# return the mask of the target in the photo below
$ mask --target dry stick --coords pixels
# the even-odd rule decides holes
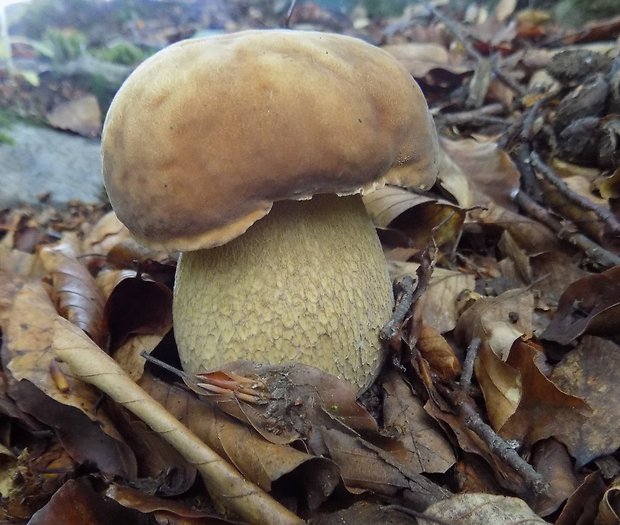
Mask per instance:
[[[506,124],[506,119],[496,116],[505,112],[504,105],[497,103],[493,103],[473,110],[448,113],[436,113],[435,118],[443,124],[447,126],[468,124],[472,123],[495,124]]]
[[[620,257],[610,252],[589,238],[579,232],[571,231],[574,226],[567,220],[563,224],[551,216],[547,210],[535,202],[523,191],[519,191],[513,198],[518,205],[530,216],[548,227],[557,234],[558,238],[567,241],[583,251],[595,263],[604,268],[620,265]]]
[[[405,319],[413,303],[416,289],[416,282],[411,275],[405,275],[394,283],[394,287],[396,302],[391,318],[385,326],[381,329],[380,334],[381,340],[390,343],[395,336],[400,336]]]
[[[460,387],[464,392],[468,392],[471,386],[471,382],[473,377],[475,361],[481,344],[481,340],[479,337],[475,337],[469,345],[466,352],[466,356],[459,383]]]
[[[428,2],[425,2],[425,8],[439,20],[445,24],[447,29],[459,40],[469,55],[478,61],[482,61],[486,60],[470,43],[459,27],[457,23],[446,16]],[[512,79],[506,75],[493,63],[491,67],[496,77],[518,94],[522,96],[526,94],[526,89],[517,83]]]
[[[548,484],[540,474],[528,463],[502,438],[487,424],[481,418],[469,393],[476,358],[481,345],[481,340],[475,337],[468,346],[464,365],[458,389],[450,395],[460,417],[466,426],[484,441],[492,452],[519,474],[529,487],[537,494],[546,494],[549,488]]]
[[[611,211],[600,206],[594,203],[570,189],[566,183],[560,178],[550,166],[543,162],[537,152],[532,151],[530,155],[531,163],[545,179],[549,181],[566,199],[582,208],[595,213],[606,225],[613,234],[617,236],[620,235],[620,224]]]
[[[477,435],[489,446],[490,450],[494,453],[515,471],[519,474],[529,487],[537,494],[544,495],[548,492],[549,486],[542,476],[528,463],[502,438],[487,424],[483,420],[476,410],[473,405],[473,401],[466,401],[457,404],[457,409],[466,426]]]
[[[130,378],[118,364],[91,341],[87,336],[68,321],[61,318],[55,323],[53,348],[56,356],[67,364],[78,379],[93,385],[138,417],[176,449],[186,460],[195,465],[215,503],[220,504],[227,510],[251,524],[280,524],[284,525],[305,523],[301,519],[272,498],[268,494],[241,475],[238,471],[203,442]]]

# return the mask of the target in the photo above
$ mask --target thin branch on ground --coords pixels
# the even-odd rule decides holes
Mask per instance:
[[[481,344],[481,339],[478,337],[474,337],[467,348],[466,355],[459,383],[460,387],[463,391],[468,392],[471,386],[471,382],[473,377],[475,361]]]
[[[446,126],[472,124],[500,124],[507,125],[506,119],[496,116],[505,113],[505,109],[503,105],[498,103],[494,103],[472,110],[448,113],[437,113],[435,117],[437,121]]]
[[[517,451],[502,438],[486,423],[482,419],[478,412],[476,411],[474,402],[468,395],[465,399],[461,398],[457,405],[457,410],[465,425],[469,429],[482,439],[492,452],[498,456],[501,460],[519,474],[529,487],[537,494],[543,495],[547,493],[549,489],[549,485],[539,473],[527,462],[519,455]]]
[[[568,221],[560,222],[550,215],[548,211],[537,203],[523,191],[519,191],[513,198],[516,202],[526,214],[551,229],[560,239],[570,243],[584,252],[594,263],[603,268],[609,268],[615,266],[620,265],[620,257],[610,252],[583,234],[578,232],[573,224]]]
[[[609,209],[605,208],[594,203],[585,197],[576,193],[559,177],[551,167],[543,161],[536,151],[532,151],[530,155],[530,159],[533,166],[537,171],[559,191],[562,196],[572,203],[588,211],[592,212],[603,221],[611,233],[616,236],[620,236],[620,223]]]
[[[400,335],[402,331],[402,327],[413,303],[416,289],[416,280],[410,275],[406,275],[398,279],[394,284],[394,288],[396,303],[391,318],[380,332],[380,339],[389,343],[397,336],[400,340]]]
[[[526,461],[519,455],[515,449],[502,438],[485,422],[477,411],[476,404],[470,394],[471,382],[473,375],[475,361],[482,342],[477,337],[472,340],[467,349],[465,361],[459,384],[456,389],[442,389],[457,411],[458,415],[465,427],[473,432],[487,445],[489,449],[507,465],[513,469],[536,494],[546,494],[549,488],[548,484],[540,474]]]

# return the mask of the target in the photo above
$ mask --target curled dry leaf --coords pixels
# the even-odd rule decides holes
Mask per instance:
[[[441,147],[440,152],[439,163],[438,184],[451,195],[452,195],[461,208],[471,208],[473,201],[473,197],[471,185],[467,176],[463,170],[449,154]]]
[[[609,489],[605,493],[599,507],[599,513],[596,522],[601,525],[614,525],[620,522],[620,478],[616,478],[612,483]]]
[[[132,451],[128,448],[105,412],[99,409],[100,395],[95,389],[74,378],[65,365],[58,364],[58,372],[66,383],[61,389],[50,372],[54,357],[52,351],[54,323],[60,318],[42,284],[38,282],[25,284],[15,299],[5,334],[6,339],[2,354],[3,361],[11,379],[8,392],[20,408],[54,429],[63,444],[77,461],[96,463],[103,472],[119,474],[132,478],[136,473],[136,462]],[[58,337],[62,338],[63,334],[59,332]]]
[[[617,422],[620,418],[620,407],[615,400],[620,399],[620,348],[610,340],[589,336],[585,336],[576,349],[568,353],[555,368],[551,378],[563,390],[584,399],[593,409],[593,413],[588,419],[587,424],[576,425],[566,421],[561,434],[555,436],[568,446],[570,454],[577,459],[577,466],[581,466],[598,457],[612,453],[620,447],[620,435]]]
[[[509,366],[518,371],[521,381],[521,395],[517,409],[499,430],[503,437],[516,440],[527,445],[531,445],[536,442],[551,436],[556,436],[564,432],[568,425],[572,428],[579,428],[590,424],[591,409],[583,399],[567,393],[567,389],[562,389],[543,374],[537,365],[537,359],[543,355],[540,348],[532,342],[519,339],[514,343],[506,362]]]
[[[106,497],[112,499],[121,505],[127,508],[136,510],[144,514],[153,514],[158,523],[182,524],[186,522],[179,521],[178,518],[186,518],[190,519],[208,518],[208,525],[230,524],[231,522],[220,518],[212,512],[197,509],[188,502],[154,496],[136,489],[112,483],[107,489],[105,493]],[[194,523],[200,525],[205,522],[201,520],[196,522],[188,521],[187,525]]]
[[[505,423],[516,411],[522,396],[522,379],[518,371],[503,361],[484,343],[480,349],[475,364],[475,373],[484,397],[487,414],[492,427],[496,430],[502,428]]]
[[[500,149],[495,141],[490,140],[485,142],[468,139],[454,141],[442,139],[441,143],[445,150],[465,173],[472,188],[473,194],[473,205],[488,207],[491,201],[496,205],[514,212],[515,208],[512,197],[519,187],[520,174],[507,153]]]
[[[399,231],[406,237],[406,246],[425,249],[432,237],[439,248],[447,252],[451,252],[458,242],[465,217],[465,211],[447,201],[413,193],[404,189],[392,186],[386,186],[363,196],[365,208],[377,227],[384,228],[391,228]]]
[[[606,485],[601,476],[600,472],[596,471],[587,475],[574,493],[570,496],[555,523],[555,525],[573,525],[576,523],[596,523],[595,520],[599,504],[606,490]]]
[[[454,380],[461,373],[461,364],[453,349],[442,335],[430,325],[423,320],[421,324],[417,339],[416,347],[432,369],[441,379],[448,380]]]
[[[488,494],[460,494],[448,499],[437,503],[429,507],[425,513],[435,518],[441,519],[448,523],[458,523],[462,525],[479,525],[483,523],[489,525],[524,524],[533,525],[538,523],[542,525],[547,523],[536,515],[523,500],[510,497]],[[419,517],[418,522],[422,525],[436,525],[433,521]]]
[[[384,427],[395,436],[399,436],[406,448],[413,453],[414,462],[410,466],[418,473],[428,473],[445,472],[454,465],[456,458],[453,450],[445,435],[436,422],[424,411],[423,403],[419,397],[415,396],[410,387],[396,372],[392,371],[383,379],[382,387],[385,392],[383,404],[384,416]]]
[[[611,335],[620,333],[620,267],[614,267],[599,274],[588,275],[570,284],[561,296],[555,316],[540,337],[543,339],[557,342],[561,344],[567,344],[583,334],[588,333],[595,335]]]
[[[104,317],[110,333],[110,349],[115,350],[132,335],[143,334],[155,334],[163,337],[172,327],[172,291],[161,283],[137,277],[124,279],[117,284],[105,304]]]
[[[86,268],[77,258],[77,252],[70,242],[64,242],[51,246],[47,246],[41,249],[39,256],[46,270],[51,275],[53,291],[53,298],[61,315],[86,332],[98,345],[104,345],[105,332],[103,322],[103,298],[94,278],[90,274]]]

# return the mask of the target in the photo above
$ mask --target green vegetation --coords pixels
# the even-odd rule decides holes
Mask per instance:
[[[91,50],[93,55],[102,60],[118,64],[131,66],[142,61],[149,56],[149,54],[130,42],[120,42],[114,45],[114,46]]]
[[[558,20],[574,27],[580,27],[585,22],[596,19],[603,20],[620,14],[620,2],[617,0],[561,0],[555,7],[554,12]]]
[[[68,30],[48,29],[44,35],[44,41],[52,51],[55,63],[64,63],[76,59],[83,53],[86,41],[84,34],[76,30]]]
[[[14,140],[5,132],[9,128],[16,119],[13,115],[2,108],[0,108],[0,144],[7,144],[11,145],[14,144]]]

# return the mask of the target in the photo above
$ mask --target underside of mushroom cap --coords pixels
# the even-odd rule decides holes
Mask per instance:
[[[112,104],[105,121],[102,144],[104,181],[112,204],[119,218],[141,242],[156,247],[186,251],[221,245],[244,233],[252,224],[268,213],[275,201],[302,200],[321,193],[355,194],[389,182],[409,187],[430,188],[436,176],[437,137],[424,97],[409,73],[391,55],[359,39],[325,33],[279,30],[251,31],[180,42],[161,51],[140,65],[122,86]]]

